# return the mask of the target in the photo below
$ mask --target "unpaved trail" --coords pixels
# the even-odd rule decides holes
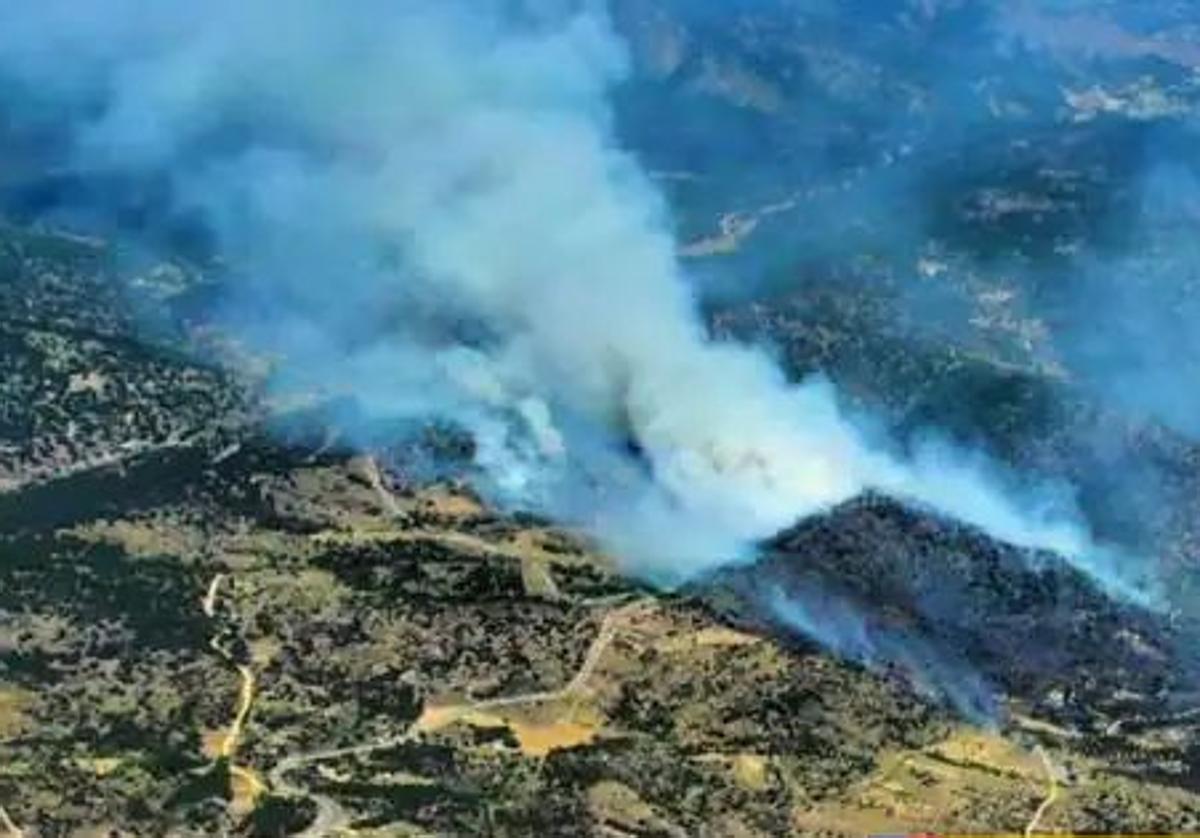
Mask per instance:
[[[351,818],[334,799],[296,784],[287,778],[290,773],[300,768],[327,760],[368,754],[376,751],[392,749],[415,739],[423,733],[434,731],[470,714],[500,708],[558,701],[581,694],[624,620],[648,606],[653,600],[640,599],[608,611],[580,667],[570,682],[558,689],[461,703],[430,708],[402,732],[355,745],[315,750],[283,758],[268,773],[269,786],[278,794],[293,797],[305,797],[313,801],[317,808],[317,814],[313,822],[299,834],[300,838],[317,838],[346,830]]]
[[[403,511],[400,504],[385,484],[375,456],[366,456],[363,462],[363,471],[380,504],[387,513],[394,517],[400,516]]]
[[[23,830],[15,823],[5,808],[6,807],[0,806],[0,824],[4,829],[9,838],[24,838],[25,834]]]
[[[308,797],[317,807],[317,816],[296,838],[318,838],[346,829],[351,818],[336,801],[329,797],[298,785],[288,779],[288,774],[302,767],[331,759],[364,754],[396,747],[415,738],[416,731],[410,726],[404,733],[356,745],[312,751],[284,758],[270,770],[268,777],[271,788],[280,795],[294,797]]]
[[[1041,823],[1051,806],[1055,803],[1059,796],[1058,770],[1051,760],[1048,752],[1039,744],[1035,749],[1045,768],[1047,777],[1047,788],[1046,795],[1023,832],[1026,838],[1037,834]]]
[[[232,759],[235,754],[255,697],[256,683],[255,675],[249,666],[238,663],[231,652],[222,645],[218,636],[214,635],[210,640],[209,644],[212,649],[235,669],[239,676],[239,693],[234,716],[220,749],[220,756]],[[214,618],[216,611],[216,600],[221,584],[226,578],[225,574],[219,572],[213,578],[202,601],[203,612],[210,618]]]
[[[255,695],[256,681],[253,671],[247,666],[240,664],[234,664],[240,678],[239,696],[234,718],[231,723],[224,740],[221,755],[232,760],[236,753]],[[229,661],[233,657],[214,641],[213,647],[224,654]]]
[[[646,607],[651,601],[646,598],[615,609],[605,615],[597,635],[590,646],[584,659],[572,680],[562,687],[554,690],[466,702],[437,708],[439,712],[458,719],[463,714],[499,708],[560,701],[577,695],[585,689],[603,655],[615,637],[623,621]]]
[[[479,557],[497,556],[525,562],[529,557],[530,548],[491,540],[470,533],[447,529],[438,529],[427,527],[412,527],[406,529],[364,533],[348,533],[338,530],[331,530],[315,533],[309,537],[317,543],[360,543],[367,542],[391,544],[409,542],[436,541]]]
[[[202,600],[202,609],[205,616],[211,619],[215,616],[215,610],[216,598],[221,584],[224,580],[225,574],[221,573],[217,573],[211,581],[205,595]]]
[[[124,468],[136,463],[142,458],[166,451],[171,451],[193,447],[197,443],[198,433],[183,438],[176,434],[159,443],[142,440],[130,440],[117,444],[111,452],[81,459],[75,462],[55,468],[31,467],[23,478],[0,481],[0,494],[14,494],[30,488],[44,485],[86,473],[118,467]]]
[[[529,593],[556,600],[562,596],[546,564],[554,557],[536,544],[501,543],[450,528],[405,527],[399,530],[372,534],[372,538],[388,541],[400,541],[435,540],[449,546],[481,556],[497,555],[520,561],[523,579]],[[393,519],[402,517],[407,509],[388,486],[375,456],[365,456],[358,460],[359,470],[375,495],[377,504],[383,513]],[[330,537],[319,533],[315,538]],[[345,534],[335,533],[334,538]]]
[[[1194,707],[1189,709],[1167,714],[1151,715],[1137,715],[1116,719],[1105,728],[1105,734],[1109,736],[1118,736],[1127,725],[1150,724],[1159,726],[1185,722],[1200,716],[1200,707]]]
[[[222,645],[218,635],[214,634],[208,645],[239,674],[239,690],[234,716],[219,745],[217,756],[228,760],[229,774],[242,782],[251,801],[265,790],[263,783],[254,772],[236,764],[234,760],[256,695],[256,676],[248,665],[238,663],[232,653]],[[202,600],[203,613],[210,618],[215,618],[217,598],[222,583],[226,578],[225,574],[218,572],[211,581]]]

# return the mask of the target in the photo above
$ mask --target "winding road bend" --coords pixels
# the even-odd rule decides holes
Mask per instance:
[[[470,713],[499,708],[560,701],[582,693],[624,621],[650,604],[652,600],[644,598],[610,610],[604,617],[599,630],[574,677],[559,689],[461,703],[436,707],[432,719],[429,709],[402,732],[355,745],[315,750],[283,758],[269,771],[268,778],[271,789],[284,796],[309,798],[317,806],[317,814],[314,820],[297,838],[317,838],[343,831],[349,826],[350,817],[334,799],[288,780],[288,775],[298,769],[327,760],[391,749],[416,739],[420,735],[450,723]]]

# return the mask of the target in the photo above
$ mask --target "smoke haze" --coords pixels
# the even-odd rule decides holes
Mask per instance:
[[[200,218],[221,261],[238,280],[221,311],[235,333],[278,356],[277,386],[354,397],[368,417],[447,418],[472,433],[481,489],[503,503],[541,512],[592,532],[642,576],[671,585],[752,555],[756,542],[872,488],[969,524],[1020,547],[1057,553],[1115,594],[1151,603],[1153,581],[1114,548],[1094,543],[1066,485],[1029,485],[978,455],[935,442],[902,457],[849,421],[830,382],[817,378],[790,384],[770,356],[746,345],[712,340],[698,314],[693,286],[680,268],[669,209],[651,180],[618,140],[608,94],[628,73],[629,57],[602,8],[593,4],[365,0],[352,6],[317,0],[278,3],[220,0],[193,6],[127,0],[49,1],[8,11],[0,42],[0,81],[28,125],[58,127],[64,165],[82,182],[155,182],[170,217]]]

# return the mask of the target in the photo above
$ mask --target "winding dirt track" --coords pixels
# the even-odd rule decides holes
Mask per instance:
[[[240,779],[255,797],[265,789],[261,780],[251,771],[235,764],[234,760],[256,693],[256,680],[253,670],[248,666],[237,663],[234,657],[220,642],[215,634],[209,641],[209,646],[238,672],[240,684],[237,703],[234,716],[220,744],[217,756],[228,760],[230,774]],[[211,582],[202,601],[203,613],[210,618],[214,618],[216,611],[216,599],[225,574],[217,573]]]
[[[202,609],[205,616],[211,619],[215,617],[215,612],[216,598],[221,584],[224,580],[225,574],[221,573],[217,573],[211,581],[205,595],[202,600]]]
[[[296,784],[288,779],[288,774],[300,768],[331,759],[368,754],[372,752],[394,748],[413,740],[423,733],[445,726],[471,713],[494,709],[560,701],[580,694],[586,687],[600,661],[619,630],[623,621],[646,607],[652,601],[641,599],[613,609],[604,616],[599,631],[574,677],[564,686],[556,690],[542,691],[430,708],[402,732],[356,745],[310,751],[284,758],[269,771],[268,778],[271,788],[284,796],[309,798],[317,807],[317,817],[297,838],[311,838],[330,835],[348,828],[350,818],[343,808],[332,798]]]
[[[1048,752],[1039,744],[1035,749],[1045,768],[1047,776],[1047,792],[1045,797],[1034,814],[1024,831],[1026,838],[1037,834],[1038,829],[1047,812],[1056,801],[1059,795],[1058,770],[1051,760]]]
[[[645,597],[623,604],[604,598],[584,605],[604,605],[610,608],[574,677],[564,686],[557,689],[428,708],[424,714],[401,732],[355,745],[315,750],[284,757],[267,774],[268,787],[279,795],[312,800],[318,810],[315,819],[299,834],[299,838],[318,838],[347,830],[351,817],[337,801],[292,781],[288,776],[301,768],[328,760],[395,748],[425,733],[453,723],[474,712],[559,701],[579,695],[584,689],[624,620],[653,601]],[[238,708],[222,745],[222,755],[230,758],[230,772],[241,776],[257,790],[262,790],[262,782],[252,773],[233,765],[232,760],[254,698],[255,690],[254,673],[247,667],[237,663],[215,636],[209,643],[212,648],[238,670],[241,680]],[[524,558],[519,549],[494,543],[463,533],[414,531],[402,534],[400,538],[434,537],[466,550]],[[399,503],[385,485],[374,458],[367,458],[364,464],[366,476],[385,512],[395,515],[402,513]],[[203,612],[211,618],[215,615],[217,595],[226,575],[218,573],[211,582],[202,601]]]
[[[0,805],[0,824],[10,838],[24,838],[25,834],[23,830],[14,822],[5,808]]]

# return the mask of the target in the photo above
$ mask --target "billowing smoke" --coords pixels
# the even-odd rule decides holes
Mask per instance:
[[[223,314],[241,336],[277,354],[280,386],[353,396],[369,417],[444,417],[473,433],[481,487],[503,502],[545,512],[595,533],[639,573],[671,584],[751,554],[756,541],[873,488],[968,523],[1019,546],[1058,553],[1115,592],[1147,596],[1115,552],[1094,543],[1062,487],[1029,490],[982,460],[941,444],[901,457],[873,443],[845,416],[828,381],[789,384],[770,357],[754,348],[710,339],[680,265],[667,206],[633,156],[621,150],[607,96],[627,71],[627,57],[602,8],[589,4],[442,0],[423,2],[296,0],[283,7],[263,0],[168,4],[144,0],[45,0],[6,11],[0,39],[0,80],[28,124],[66,126],[63,164],[84,183],[154,183],[170,216],[201,219],[221,260],[239,280]]]
[[[856,606],[835,594],[817,588],[800,597],[776,587],[761,596],[772,617],[789,628],[821,643],[840,656],[873,668],[898,670],[918,689],[953,707],[964,717],[978,724],[991,725],[998,719],[999,711],[995,688],[966,662],[958,660],[945,648],[936,648],[918,633],[887,625],[884,620],[872,617]]]

